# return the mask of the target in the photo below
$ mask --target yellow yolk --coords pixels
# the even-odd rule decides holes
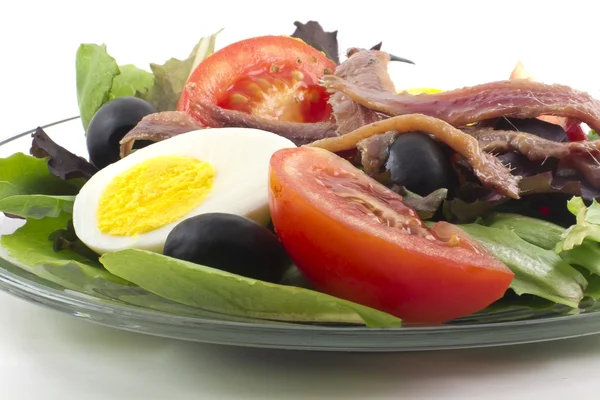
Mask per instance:
[[[202,203],[209,193],[213,185],[215,170],[211,164],[192,157],[176,156],[160,156],[143,161],[114,178],[101,195],[97,212],[98,229],[103,233],[115,236],[129,236],[149,232],[179,220]]]
[[[406,92],[410,94],[416,95],[417,94],[433,94],[443,92],[443,90],[434,88],[413,88],[411,89],[407,89]],[[401,93],[404,90],[400,90]]]

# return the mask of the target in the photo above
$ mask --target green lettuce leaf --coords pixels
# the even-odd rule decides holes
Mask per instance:
[[[95,114],[105,103],[118,97],[135,96],[144,99],[155,106],[160,111],[169,111],[174,110],[184,86],[190,74],[200,62],[214,52],[216,37],[220,31],[212,35],[202,38],[193,49],[188,58],[181,60],[172,58],[163,64],[150,64],[151,73],[130,64],[119,66],[114,58],[107,53],[106,45],[86,44],[80,45],[76,55],[76,74],[78,103],[83,126],[86,131],[90,122]]]
[[[576,308],[583,297],[587,282],[583,275],[551,250],[545,250],[522,239],[512,231],[484,226],[478,224],[460,225],[464,230],[512,270],[515,275],[510,287],[519,295],[530,294],[561,304]]]
[[[151,63],[150,66],[155,78],[155,84],[146,94],[142,94],[141,97],[151,103],[160,111],[167,111],[174,110],[188,78],[199,63],[214,52],[216,37],[222,31],[219,31],[212,35],[202,38],[193,49],[187,59],[181,60],[174,58],[169,59],[163,65]]]
[[[522,239],[534,245],[547,250],[554,250],[562,235],[565,233],[566,229],[553,223],[530,217],[517,214],[494,213],[483,219],[487,225],[493,228],[509,230],[513,232]],[[567,263],[573,266],[580,266],[588,271],[584,274],[589,282],[591,277],[594,278],[600,274],[600,244],[585,239],[581,245],[570,250],[559,253],[559,256]],[[589,284],[585,291],[592,290]]]
[[[176,302],[220,313],[246,317],[283,321],[306,322],[356,323],[374,327],[396,327],[400,325],[399,319],[383,312],[307,289],[268,283],[248,278],[154,253],[140,250],[125,250],[104,254],[99,260],[108,271],[151,292]]]
[[[595,199],[589,207],[586,206],[581,197],[574,197],[568,203],[568,208],[570,212],[576,216],[576,224],[568,228],[563,234],[559,243],[557,243],[555,251],[558,253],[569,250],[581,245],[586,239],[595,242],[600,242],[600,205]]]
[[[588,277],[587,278],[588,282],[588,286],[587,286],[585,291],[585,295],[591,298],[595,301],[596,301],[600,300],[600,275],[592,274]]]
[[[154,84],[154,75],[130,64],[119,67],[115,59],[107,53],[106,45],[86,44],[81,44],[76,55],[76,72],[78,105],[83,126],[86,131],[90,122],[97,111],[107,102],[118,97],[129,96],[144,96]]]
[[[10,196],[37,194],[56,196],[74,195],[78,193],[84,181],[78,179],[66,181],[61,180],[50,173],[47,163],[47,159],[41,159],[29,156],[22,153],[16,153],[6,158],[0,158],[0,200]]]
[[[111,100],[119,97],[134,96],[140,97],[148,92],[148,90],[154,86],[155,77],[151,73],[130,64],[119,66],[120,73],[114,77],[109,94],[109,100]]]
[[[494,228],[502,229],[511,231],[515,233],[522,239],[530,243],[547,250],[553,250],[565,230],[564,228],[556,224],[531,217],[512,213],[493,213],[483,218],[485,225]]]
[[[64,212],[71,214],[72,212],[75,196],[59,196],[37,195],[17,195],[0,199],[0,212],[26,218],[41,219],[47,217],[59,217]]]
[[[581,266],[586,269],[591,273],[600,276],[600,247],[597,243],[587,240],[585,240],[581,245],[570,250],[562,252],[559,254],[568,264]]]
[[[175,314],[232,321],[255,322],[244,318],[219,314],[177,303],[158,296],[112,274],[102,268],[96,255],[87,257],[80,253],[67,250],[56,252],[52,248],[57,244],[48,238],[62,231],[70,216],[62,213],[58,218],[46,218],[38,220],[28,220],[24,226],[12,234],[0,236],[0,267],[28,280],[58,290],[68,290],[92,296],[96,299],[100,298],[105,302],[114,304],[139,307]]]
[[[85,130],[86,130],[92,118],[99,108],[110,99],[109,93],[112,86],[114,78],[120,73],[118,66],[114,58],[107,53],[105,45],[87,44],[81,44],[76,54],[76,75],[77,97],[82,123]]]
[[[100,265],[97,259],[88,258],[69,250],[54,252],[53,243],[49,238],[52,233],[58,230],[66,228],[72,215],[63,212],[59,216],[40,219],[28,219],[25,224],[10,235],[4,235],[0,237],[0,244],[4,250],[8,252],[8,256],[17,261],[29,272],[67,288],[83,286],[82,279],[102,279],[128,285],[126,281],[111,274]],[[74,275],[81,275],[75,279]]]

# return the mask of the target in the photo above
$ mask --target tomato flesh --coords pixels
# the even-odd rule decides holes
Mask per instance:
[[[583,141],[587,140],[587,136],[583,130],[580,123],[576,121],[568,119],[567,122],[566,132],[571,142],[572,141]]]
[[[271,159],[269,204],[275,229],[291,258],[311,282],[321,291],[393,314],[407,321],[418,322],[441,322],[467,315],[482,309],[503,296],[514,276],[509,269],[470,240],[466,234],[455,235],[450,228],[448,238],[443,238],[443,231],[452,226],[445,224],[431,230],[424,226],[414,211],[403,203],[400,196],[376,182],[341,158],[322,149],[304,147],[277,151]]]
[[[328,92],[318,83],[322,76],[335,70],[335,64],[322,53],[300,40],[284,36],[263,36],[249,39],[234,43],[216,52],[199,64],[189,78],[184,88],[176,110],[186,111],[203,123],[202,115],[194,112],[194,103],[203,102],[214,104],[226,109],[235,110],[270,119],[294,122],[320,122],[330,119],[332,110],[328,102]]]
[[[330,117],[332,110],[327,101],[328,96],[325,88],[319,85],[310,75],[306,75],[299,69],[284,64],[280,66],[272,66],[268,69],[264,68],[257,72],[253,72],[239,79],[222,94],[217,102],[218,106],[228,109],[240,111],[270,119],[295,122],[318,122],[326,120]]]

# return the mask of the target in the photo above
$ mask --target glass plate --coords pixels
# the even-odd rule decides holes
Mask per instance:
[[[564,308],[515,307],[490,310],[440,326],[408,326],[396,329],[379,329],[351,326],[304,325],[251,319],[219,314],[170,302],[139,288],[89,278],[75,269],[64,267],[60,270],[42,265],[33,269],[10,259],[6,251],[0,247],[0,289],[35,303],[68,313],[81,319],[121,329],[154,335],[194,341],[244,346],[309,350],[344,351],[409,351],[492,346],[551,340],[600,333],[600,308],[591,303],[577,315],[569,315]],[[46,131],[55,141],[77,154],[86,155],[85,142],[79,118],[72,118],[46,126]],[[0,141],[0,157],[5,157],[15,152],[29,153],[31,131]],[[7,219],[0,212],[0,235],[11,232],[21,223],[17,220]]]

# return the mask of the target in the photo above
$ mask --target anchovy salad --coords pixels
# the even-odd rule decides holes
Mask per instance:
[[[85,138],[88,154],[84,158],[63,148],[40,127],[33,133],[30,154],[16,153],[0,160],[0,209],[7,217],[22,219],[22,227],[0,237],[0,265],[14,264],[61,288],[169,312],[217,314],[290,323],[332,323],[387,328],[407,323],[426,324],[452,323],[510,307],[551,309],[570,314],[584,312],[600,298],[600,160],[600,100],[567,86],[537,82],[519,63],[508,79],[455,89],[396,87],[388,72],[388,63],[413,61],[386,52],[381,45],[350,48],[340,57],[336,32],[327,32],[315,21],[297,23],[293,34],[251,37],[214,51],[218,33],[200,40],[186,60],[172,59],[144,70],[133,65],[119,65],[104,45],[82,44],[76,52],[77,96]]]

